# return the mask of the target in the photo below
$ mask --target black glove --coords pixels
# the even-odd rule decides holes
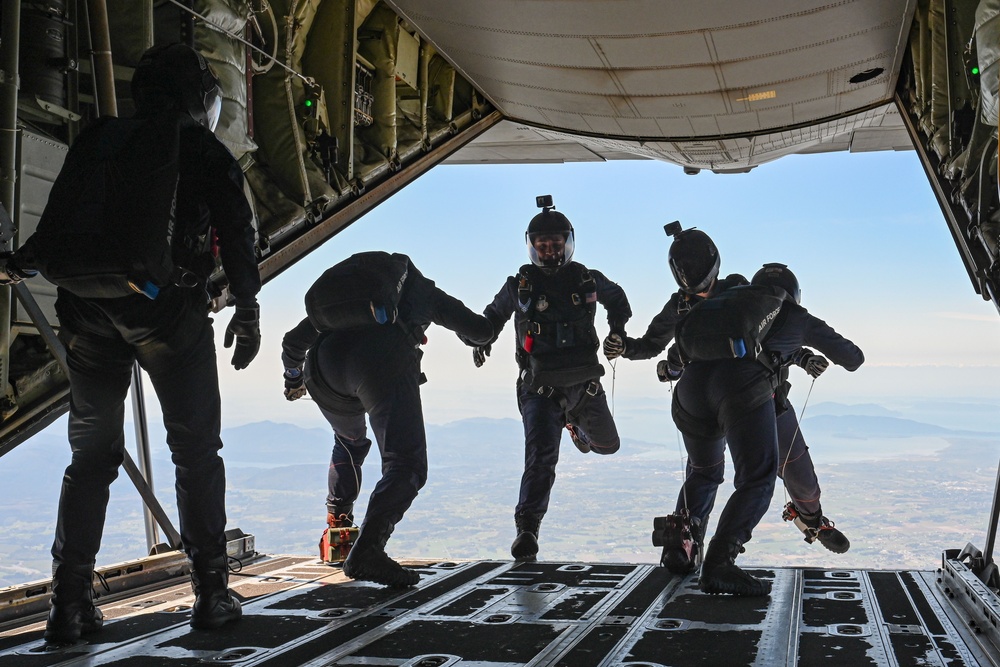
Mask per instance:
[[[676,381],[681,377],[683,370],[683,366],[676,366],[672,360],[668,359],[660,360],[657,365],[656,370],[658,378],[661,382]]]
[[[475,347],[473,351],[473,360],[476,367],[481,367],[485,362],[487,357],[489,357],[491,352],[491,344],[487,344],[487,345]]]
[[[307,390],[304,384],[304,376],[300,368],[286,368],[283,375],[284,381],[284,395],[288,401],[294,401],[306,395]]]
[[[610,333],[605,339],[603,343],[603,353],[609,361],[618,358],[624,354],[626,347],[622,335],[615,333]]]
[[[232,346],[235,340],[236,345],[232,359],[232,364],[237,371],[248,367],[257,354],[260,346],[259,307],[245,308],[237,306],[234,315],[227,328],[224,340],[224,347],[228,349]]]
[[[25,279],[36,276],[38,272],[37,270],[21,268],[17,265],[12,252],[0,253],[0,285],[15,285],[21,282]]]
[[[829,367],[829,362],[824,356],[816,354],[801,355],[797,362],[811,377],[817,378]]]

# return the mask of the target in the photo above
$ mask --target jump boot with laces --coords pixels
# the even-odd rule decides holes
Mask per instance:
[[[58,646],[75,643],[80,639],[81,635],[95,632],[103,626],[103,613],[94,604],[93,575],[93,564],[81,565],[70,565],[63,563],[54,568],[50,606],[44,637],[47,646]]]
[[[804,541],[811,544],[818,540],[826,549],[839,554],[847,552],[850,547],[850,541],[841,531],[836,528],[834,523],[822,514],[821,510],[814,514],[807,514],[799,509],[790,501],[785,507],[782,516],[784,520],[793,522],[804,534]]]
[[[421,576],[416,571],[403,567],[385,553],[384,548],[394,528],[394,524],[385,519],[366,517],[356,541],[343,565],[343,573],[352,579],[372,582],[391,587],[409,587],[418,584]]]
[[[538,535],[542,517],[527,511],[516,512],[514,517],[517,534],[511,546],[511,554],[516,561],[536,561],[538,549]]]
[[[192,610],[190,625],[196,629],[214,629],[242,617],[241,603],[228,590],[228,559],[226,555],[202,559],[200,558],[193,562],[191,573],[192,587],[196,597]]]
[[[755,597],[768,595],[771,590],[771,582],[756,578],[735,565],[736,557],[744,551],[741,541],[735,538],[725,538],[715,537],[709,544],[700,575],[699,587],[702,592],[710,594],[731,594],[737,596]]]

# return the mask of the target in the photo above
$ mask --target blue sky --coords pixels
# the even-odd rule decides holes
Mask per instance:
[[[661,227],[675,219],[710,233],[721,251],[723,273],[738,272],[750,277],[764,262],[786,262],[801,280],[804,306],[860,345],[868,362],[854,374],[834,367],[815,384],[811,399],[849,403],[888,401],[895,397],[1000,398],[995,376],[1000,357],[996,344],[1000,321],[994,306],[976,294],[914,152],[838,153],[786,157],[742,175],[684,174],[679,167],[654,161],[626,161],[590,164],[437,167],[265,286],[260,298],[264,338],[260,356],[247,371],[233,372],[221,347],[222,327],[218,328],[226,426],[267,419],[312,425],[322,423],[314,406],[303,400],[289,405],[281,396],[280,340],[304,314],[301,297],[324,269],[356,251],[378,249],[409,254],[421,271],[478,313],[489,302],[507,277],[528,261],[523,236],[538,194],[552,194],[557,208],[569,217],[576,229],[576,260],[601,271],[625,288],[634,312],[628,334],[638,336],[676,288],[665,262],[669,242]],[[512,325],[508,325],[485,367],[475,369],[469,352],[449,331],[433,326],[425,350],[423,399],[427,422],[442,423],[465,417],[515,417]],[[666,404],[670,396],[655,378],[655,363],[620,360],[613,375],[617,409]],[[803,375],[796,384],[796,392],[809,388]],[[223,326],[231,315],[225,311],[217,321]],[[611,389],[611,367],[604,383]]]
[[[764,262],[786,262],[801,281],[804,306],[858,344],[866,354],[866,364],[853,374],[834,366],[814,384],[809,402],[880,403],[922,398],[999,403],[1000,319],[993,305],[976,294],[914,152],[838,153],[785,157],[742,175],[686,174],[677,166],[651,160],[583,164],[436,167],[269,283],[260,294],[263,341],[260,353],[249,369],[235,372],[221,343],[231,309],[215,315],[225,428],[265,420],[325,427],[317,408],[308,399],[289,404],[282,396],[281,336],[304,316],[303,294],[323,270],[355,252],[377,249],[408,254],[424,274],[479,313],[509,276],[528,261],[523,232],[536,211],[535,195],[552,193],[557,208],[569,217],[576,229],[576,260],[602,272],[626,290],[634,313],[627,332],[638,337],[676,288],[666,263],[669,240],[661,228],[674,219],[708,232],[720,249],[723,273],[738,272],[750,277]],[[467,417],[518,418],[514,397],[513,326],[508,324],[485,367],[476,369],[469,351],[447,329],[430,328],[422,366],[429,380],[421,389],[426,421],[439,424]],[[624,438],[660,440],[664,429],[674,429],[668,418],[669,388],[655,379],[655,361],[619,361],[604,378]],[[793,403],[801,410],[809,387],[805,375],[793,370]],[[158,408],[147,381],[148,406],[153,433],[160,433]],[[599,331],[606,331],[605,313],[599,311]],[[49,428],[65,430],[64,419]]]
[[[235,372],[221,343],[231,309],[215,316],[225,428],[267,420],[328,429],[312,401],[287,402],[282,396],[281,336],[304,316],[303,294],[324,269],[357,251],[379,249],[409,254],[422,272],[477,312],[490,302],[507,277],[528,261],[523,232],[535,211],[534,196],[552,193],[558,209],[571,218],[576,230],[576,260],[607,274],[627,291],[634,313],[628,332],[639,336],[676,288],[665,261],[669,242],[661,227],[674,219],[709,232],[720,249],[723,273],[753,274],[764,262],[786,262],[801,279],[804,306],[863,348],[868,360],[855,374],[833,366],[813,385],[808,402],[876,403],[891,409],[907,402],[916,419],[952,427],[996,431],[989,423],[996,410],[949,406],[959,402],[999,405],[1000,319],[994,306],[975,293],[914,152],[789,156],[744,175],[684,175],[680,167],[649,161],[559,165],[437,167],[268,284],[260,295],[263,341],[259,357],[244,371]],[[470,352],[447,329],[431,327],[422,365],[429,380],[421,389],[426,422],[440,424],[469,417],[518,418],[514,397],[513,327],[508,324],[484,368],[474,368]],[[622,437],[680,447],[669,415],[669,388],[655,379],[655,361],[619,361],[604,378]],[[164,449],[158,406],[146,382],[153,449]],[[792,401],[802,416],[810,383],[794,368]],[[49,427],[49,433],[65,438],[65,417]],[[112,493],[133,493],[125,483]],[[130,449],[134,446],[131,425],[126,431]],[[607,331],[602,310],[599,331]]]

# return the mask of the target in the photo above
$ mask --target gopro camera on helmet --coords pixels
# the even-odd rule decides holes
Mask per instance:
[[[536,206],[540,208],[550,208],[554,206],[553,201],[552,195],[548,194],[549,195],[542,195],[536,196]]]
[[[676,220],[663,226],[665,232],[668,236],[675,237],[681,233],[682,229],[681,224],[678,220]]]

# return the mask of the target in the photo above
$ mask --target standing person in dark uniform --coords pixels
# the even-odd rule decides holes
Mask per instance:
[[[818,541],[831,552],[844,553],[850,548],[850,541],[823,513],[820,501],[821,491],[808,447],[805,443],[795,411],[787,398],[791,387],[788,378],[788,368],[793,363],[801,367],[815,380],[828,366],[828,359],[852,372],[864,363],[864,353],[851,341],[843,337],[823,321],[811,315],[803,308],[789,306],[782,308],[781,321],[775,323],[766,343],[766,349],[774,352],[779,366],[778,382],[775,393],[778,435],[778,475],[783,481],[791,500],[786,506],[784,516],[802,530],[808,543]],[[801,300],[799,281],[786,265],[778,263],[765,264],[753,277],[751,283],[755,285],[772,285],[784,289],[799,307]],[[814,347],[823,354],[817,354],[802,345]]]
[[[282,350],[286,399],[295,401],[308,391],[335,432],[335,441],[329,469],[328,523],[332,528],[353,524],[353,505],[359,493],[364,462],[372,445],[366,431],[365,414],[369,417],[382,460],[382,476],[372,492],[360,533],[342,568],[348,577],[399,587],[416,585],[420,574],[397,564],[383,550],[392,532],[426,481],[427,469],[426,441],[419,386],[425,380],[420,370],[424,332],[431,323],[439,324],[480,345],[493,339],[491,322],[470,310],[426,279],[405,255],[372,252],[356,255],[328,271],[349,274],[359,265],[358,274],[388,276],[396,288],[397,306],[365,300],[364,308],[374,315],[356,327],[335,330],[327,329],[348,318],[339,316],[335,302],[344,298],[343,290],[327,289],[320,279],[310,292],[317,292],[316,309],[283,337]],[[320,310],[331,316],[322,322],[314,314]],[[377,276],[364,281],[370,285]]]
[[[690,511],[693,534],[699,548],[724,470],[724,453],[728,441],[735,469],[734,492],[720,516],[719,525],[705,557],[699,585],[704,592],[753,596],[768,595],[771,583],[752,576],[734,564],[767,507],[773,494],[777,462],[777,439],[769,369],[752,357],[711,361],[689,362],[673,395],[672,415],[681,433],[688,456],[686,478],[676,507]],[[673,338],[677,328],[694,305],[735,286],[748,284],[745,278],[736,273],[718,281],[720,255],[711,237],[697,229],[681,230],[679,223],[670,223],[665,229],[673,238],[669,252],[669,266],[680,289],[668,301],[641,338],[625,338],[623,356],[629,359],[648,359],[661,353]],[[688,571],[695,566],[684,554],[664,553],[664,564],[673,571]]]
[[[562,429],[566,427],[576,447],[585,453],[612,454],[619,449],[620,439],[599,378],[605,373],[597,355],[600,343],[594,324],[597,302],[606,307],[611,334],[604,345],[613,347],[621,342],[631,311],[625,292],[601,273],[572,261],[575,242],[573,228],[567,217],[554,209],[550,195],[536,198],[541,211],[530,222],[525,236],[531,264],[525,265],[504,284],[484,313],[495,329],[494,341],[512,314],[515,320],[516,338],[515,356],[518,364],[517,398],[525,433],[525,466],[514,516],[516,535],[510,550],[515,560],[534,561],[537,555],[540,522],[545,514],[554,482]],[[483,364],[491,349],[491,343],[475,348],[474,361],[477,367]]]
[[[218,235],[223,264],[237,308],[226,334],[226,347],[237,342],[232,362],[237,370],[245,368],[256,355],[260,341],[256,295],[261,285],[255,257],[252,212],[244,193],[242,172],[233,156],[212,133],[221,105],[219,82],[203,57],[190,47],[177,44],[148,49],[137,66],[131,85],[138,118],[166,127],[179,125],[179,155],[177,164],[175,254],[188,270],[186,285],[163,284],[155,298],[140,294],[110,298],[82,297],[60,286],[56,306],[70,371],[69,439],[73,458],[64,475],[53,547],[53,595],[44,638],[51,644],[70,643],[102,626],[103,613],[93,605],[92,575],[103,529],[110,485],[124,460],[124,405],[135,360],[149,375],[159,399],[176,474],[177,501],[183,547],[192,561],[192,583],[196,598],[189,623],[196,628],[214,628],[241,617],[240,603],[228,591],[224,464],[220,455],[221,406],[215,345],[204,282],[215,263],[196,254],[213,227]],[[80,135],[68,153],[66,167],[94,152],[115,144],[135,121],[104,117]],[[34,243],[37,235],[29,238],[8,262],[7,276],[14,279],[36,264],[46,274],[45,248]],[[45,214],[59,215],[68,205],[52,198]]]

